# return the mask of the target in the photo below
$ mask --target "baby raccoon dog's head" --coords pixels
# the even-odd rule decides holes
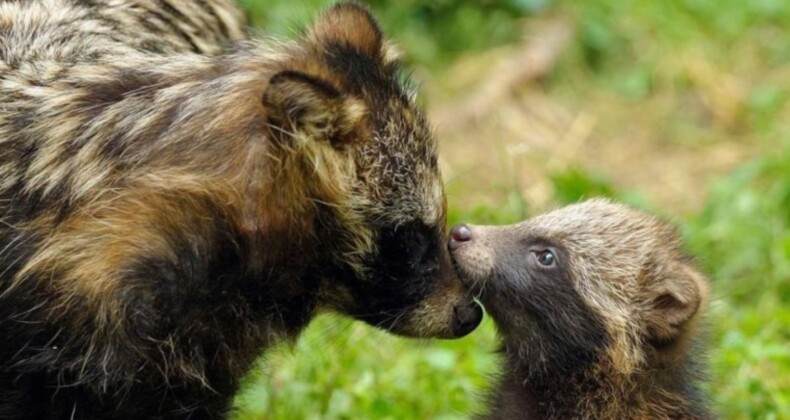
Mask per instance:
[[[608,372],[625,375],[641,371],[647,367],[660,368],[678,362],[693,334],[698,316],[708,297],[707,280],[694,267],[682,251],[679,236],[672,228],[653,217],[625,206],[598,199],[569,206],[515,225],[491,227],[487,226],[457,225],[451,234],[450,248],[461,276],[480,293],[480,298],[501,332],[506,351],[530,362],[526,372],[527,378],[549,377],[603,365]]]
[[[474,301],[454,271],[446,244],[445,198],[437,160],[437,146],[424,114],[415,103],[414,95],[405,87],[394,48],[384,41],[379,25],[365,8],[355,3],[341,3],[328,10],[313,24],[300,45],[300,52],[271,77],[264,99],[271,136],[282,148],[299,151],[282,160],[283,172],[294,171],[296,166],[309,177],[311,203],[318,207],[316,236],[330,255],[326,258],[332,262],[323,268],[322,300],[330,308],[398,334],[420,337],[460,337],[472,331],[482,319],[482,310]],[[290,176],[291,182],[304,176]]]

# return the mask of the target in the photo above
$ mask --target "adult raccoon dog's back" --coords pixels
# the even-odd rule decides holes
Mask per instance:
[[[244,37],[236,9],[223,1],[91,1],[43,0],[0,3],[0,418],[96,418],[215,417],[225,414],[238,382],[256,355],[276,340],[294,338],[320,309],[334,310],[405,336],[458,337],[472,331],[482,316],[453,272],[444,242],[445,208],[435,144],[423,115],[399,82],[398,64],[384,43],[379,27],[366,10],[356,4],[341,4],[328,11],[296,42],[239,42]]]

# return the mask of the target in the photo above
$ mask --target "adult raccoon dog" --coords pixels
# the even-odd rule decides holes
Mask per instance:
[[[471,332],[483,316],[453,271],[445,243],[445,205],[434,140],[424,116],[400,81],[398,66],[372,16],[361,6],[348,2],[329,9],[297,42],[246,41],[236,6],[222,0],[37,0],[0,2],[0,418],[213,418],[225,416],[240,379],[260,352],[278,340],[295,338],[319,310],[333,310],[404,336],[455,338]]]
[[[650,216],[627,207],[602,200],[594,200],[575,205],[510,226],[492,227],[459,225],[453,229],[450,248],[462,276],[481,293],[480,298],[500,330],[505,372],[489,399],[490,419],[678,419],[711,417],[704,395],[699,389],[700,373],[697,347],[698,325],[709,295],[707,280],[683,253],[678,235],[672,228]]]

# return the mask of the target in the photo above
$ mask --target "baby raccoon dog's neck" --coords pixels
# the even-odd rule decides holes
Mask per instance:
[[[704,409],[705,399],[697,384],[702,374],[695,360],[687,352],[666,364],[661,363],[651,364],[635,372],[628,374],[613,372],[612,363],[606,356],[598,356],[596,360],[581,358],[574,362],[567,358],[562,366],[550,362],[550,357],[524,358],[529,354],[536,355],[536,349],[526,348],[541,344],[536,340],[531,343],[508,343],[503,346],[504,369],[502,377],[489,406],[494,408],[487,418],[496,419],[527,418],[533,419],[598,418],[615,419],[638,418],[709,418]],[[553,347],[544,343],[545,348]]]

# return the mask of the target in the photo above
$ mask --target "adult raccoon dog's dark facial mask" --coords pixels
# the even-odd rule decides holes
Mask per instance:
[[[297,61],[273,76],[264,99],[272,135],[280,138],[282,147],[302,148],[309,159],[307,170],[322,181],[316,188],[317,203],[329,202],[322,217],[320,235],[336,243],[334,261],[324,286],[326,304],[335,310],[398,334],[421,337],[459,337],[472,331],[480,322],[483,314],[453,270],[446,244],[444,196],[437,160],[436,143],[423,112],[414,103],[414,95],[403,86],[398,62],[392,48],[384,42],[379,26],[364,8],[356,4],[344,3],[332,8],[315,23],[306,36],[313,47],[303,62]]]
[[[482,310],[471,298],[459,281],[454,271],[447,251],[444,245],[444,229],[440,226],[430,226],[421,221],[414,221],[400,225],[382,227],[380,231],[378,256],[373,273],[373,280],[368,284],[358,284],[352,288],[359,294],[356,309],[350,314],[369,323],[406,335],[424,336],[429,335],[447,338],[463,336],[472,331],[482,320]]]

